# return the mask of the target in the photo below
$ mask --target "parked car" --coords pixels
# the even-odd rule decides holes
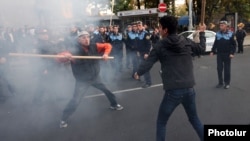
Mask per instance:
[[[206,47],[205,52],[211,52],[211,50],[215,40],[215,37],[216,33],[212,31],[208,30],[205,30],[206,43]],[[190,31],[185,31],[179,34],[180,35],[181,35],[187,38],[192,39],[193,39],[193,33],[196,31],[192,30]]]

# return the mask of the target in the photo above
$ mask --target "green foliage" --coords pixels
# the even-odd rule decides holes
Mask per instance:
[[[133,5],[131,5],[131,0],[115,0],[115,4],[114,7],[113,12],[116,13],[120,11],[132,10],[133,9]]]
[[[206,9],[205,22],[208,23],[212,21],[215,17],[218,17],[218,15],[222,15],[221,16],[227,13],[233,13],[238,12],[239,17],[239,21],[244,20],[246,20],[250,18],[250,1],[248,0],[206,0]],[[193,9],[195,13],[198,17],[198,23],[199,21],[201,7],[201,4],[202,0],[193,0]]]

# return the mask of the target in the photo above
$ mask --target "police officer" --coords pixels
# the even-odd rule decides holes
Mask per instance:
[[[150,34],[143,28],[143,25],[141,21],[139,21],[137,22],[138,32],[138,48],[137,48],[139,59],[139,63],[141,63],[148,58],[151,48]],[[145,84],[141,87],[146,88],[151,86],[151,78],[150,73],[148,70],[145,74],[144,72],[144,76]]]
[[[231,70],[231,60],[234,56],[234,55],[236,48],[236,43],[234,39],[234,33],[227,29],[228,23],[228,22],[224,20],[223,20],[219,22],[220,27],[220,31],[217,32],[216,35],[215,41],[210,54],[212,57],[216,52],[217,56],[217,64],[218,80],[219,82],[217,86],[215,87],[219,88],[223,87],[223,83],[224,84],[224,88],[227,89],[230,87]],[[223,79],[223,74],[222,76],[223,71],[224,69],[224,82]]]
[[[125,43],[126,51],[126,66],[129,70],[130,67],[131,59],[132,58],[131,55],[131,45],[129,41],[128,35],[131,31],[132,33],[132,27],[130,24],[126,27],[128,28],[125,30],[123,38]]]
[[[132,31],[130,32],[128,32],[127,41],[127,46],[129,47],[126,47],[130,49],[127,49],[131,51],[130,52],[132,63],[132,78],[134,78],[133,76],[136,71],[138,67],[138,62],[139,64],[138,59],[137,53],[138,41],[138,31],[137,24],[138,23],[135,22],[131,23],[132,27]]]
[[[33,100],[34,103],[41,103],[42,101],[43,96],[50,85],[48,84],[52,81],[51,80],[53,73],[53,69],[57,63],[53,60],[45,58],[38,58],[32,60],[33,62],[34,60],[33,65],[37,65],[37,69],[35,72],[38,82],[37,83],[36,89],[36,93]],[[36,52],[39,54],[55,54],[57,53],[56,44],[51,41],[50,38],[48,29],[44,28],[41,28],[36,30],[37,37],[37,41]]]
[[[113,27],[113,32],[110,33],[109,38],[110,42],[112,46],[112,50],[111,55],[113,55],[115,60],[114,60],[113,64],[112,64],[115,69],[116,72],[121,72],[122,70],[122,65],[121,61],[122,63],[123,53],[123,38],[122,34],[118,32],[118,27],[119,26],[115,25]]]
[[[75,25],[71,25],[69,29],[69,34],[67,34],[67,35],[64,39],[64,43],[67,48],[70,47],[72,47],[74,44],[78,34],[80,31],[80,29]]]

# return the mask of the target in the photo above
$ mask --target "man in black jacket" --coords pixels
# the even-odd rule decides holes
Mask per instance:
[[[193,54],[199,55],[204,49],[199,45],[188,39],[183,37],[176,34],[177,28],[178,23],[175,17],[171,16],[163,16],[159,21],[160,25],[159,27],[162,40],[156,43],[154,47],[150,53],[148,59],[143,62],[134,76],[137,79],[146,72],[152,68],[153,64],[159,60],[161,64],[163,86],[165,91],[165,95],[160,106],[157,121],[157,141],[164,141],[166,132],[166,125],[169,118],[176,107],[180,104],[182,104],[188,116],[190,122],[201,140],[203,140],[203,125],[200,121],[196,109],[195,96],[196,94],[193,87],[194,87],[195,83],[193,70],[192,55]]]
[[[72,98],[67,105],[63,112],[62,119],[61,117],[60,127],[62,128],[67,127],[67,121],[69,117],[70,116],[74,113],[77,107],[80,103],[81,99],[83,96],[87,91],[90,86],[92,86],[102,91],[107,97],[111,105],[110,109],[115,110],[121,110],[124,108],[119,104],[118,104],[115,98],[115,95],[109,90],[106,87],[100,80],[99,74],[100,72],[100,67],[99,60],[94,59],[90,60],[83,59],[73,60],[71,58],[72,54],[79,56],[84,56],[103,55],[103,59],[107,59],[109,53],[110,53],[112,46],[108,43],[100,43],[90,44],[90,35],[87,31],[83,31],[79,33],[78,37],[78,41],[74,49],[70,50],[70,52],[64,52],[59,54],[59,55],[63,55],[67,58],[60,61],[70,61],[67,59],[70,59],[73,74],[76,80],[74,94]]]

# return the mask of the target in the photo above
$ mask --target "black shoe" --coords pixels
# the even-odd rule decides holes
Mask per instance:
[[[143,88],[147,88],[151,86],[150,84],[145,84],[141,87]]]
[[[219,84],[215,87],[218,88],[222,88],[223,86],[223,84]]]
[[[229,89],[231,87],[229,85],[225,85],[224,88],[225,89]]]

